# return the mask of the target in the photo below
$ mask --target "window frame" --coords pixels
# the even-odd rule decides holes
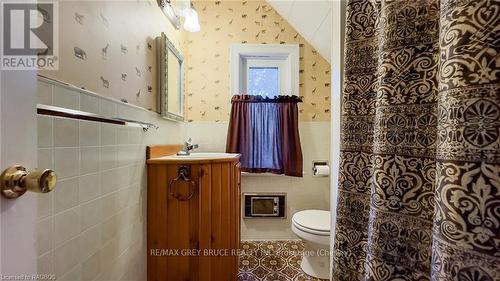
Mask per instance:
[[[232,95],[247,94],[248,69],[252,66],[257,66],[278,67],[280,80],[279,83],[279,95],[294,95],[299,96],[299,44],[232,44],[230,51],[231,55],[230,60],[230,68],[231,66],[230,79],[231,83],[230,88]]]

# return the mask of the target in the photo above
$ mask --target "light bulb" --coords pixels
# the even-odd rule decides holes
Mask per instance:
[[[185,8],[182,13],[184,17],[185,18],[183,27],[186,31],[191,32],[196,32],[200,31],[201,27],[200,26],[197,12],[192,8]]]

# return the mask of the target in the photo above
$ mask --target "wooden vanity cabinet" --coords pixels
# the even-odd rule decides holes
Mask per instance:
[[[147,200],[147,271],[148,281],[233,281],[237,280],[238,266],[238,256],[240,237],[240,171],[239,156],[225,159],[192,161],[176,160],[167,160],[149,155],[147,162],[148,183]],[[178,177],[181,169],[188,169],[189,181],[179,180],[173,182],[173,187],[169,187],[170,183]],[[192,198],[186,199],[191,191],[193,191]]]

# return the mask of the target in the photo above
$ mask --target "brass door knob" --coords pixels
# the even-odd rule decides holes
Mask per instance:
[[[2,195],[7,198],[11,199],[19,197],[29,190],[30,191],[40,193],[46,193],[52,191],[55,187],[57,181],[57,177],[54,171],[49,169],[43,170],[27,171],[23,166],[16,165],[5,170],[0,176],[0,187]]]

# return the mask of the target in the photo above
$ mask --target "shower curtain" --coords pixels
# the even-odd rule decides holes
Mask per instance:
[[[406,1],[350,0],[347,5],[346,17],[344,89],[342,107],[342,141],[338,198],[333,259],[333,280],[427,280],[500,281],[500,2],[483,0],[410,0]]]

